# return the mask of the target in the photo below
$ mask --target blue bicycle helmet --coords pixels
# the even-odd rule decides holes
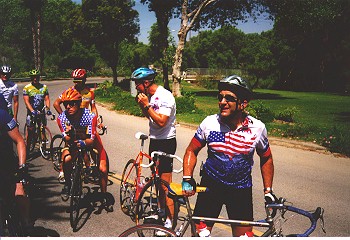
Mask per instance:
[[[132,73],[131,78],[132,80],[141,81],[148,80],[152,82],[157,74],[154,70],[148,68],[142,67],[137,69]]]
[[[252,96],[252,92],[247,81],[237,75],[232,75],[220,80],[220,81],[218,85],[218,90],[220,91],[224,90],[228,90],[236,94],[239,99],[244,100],[250,100]]]

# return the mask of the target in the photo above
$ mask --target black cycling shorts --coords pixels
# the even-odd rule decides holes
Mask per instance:
[[[173,139],[150,139],[149,151],[150,155],[153,151],[160,151],[165,152],[169,154],[175,154],[177,146],[176,138],[171,138]],[[173,169],[173,159],[171,158],[164,157],[160,157],[159,168],[159,174],[164,173],[171,173]]]
[[[203,174],[200,185],[208,187],[210,191],[202,193],[198,193],[197,199],[194,211],[194,215],[197,216],[216,218],[218,217],[224,204],[226,205],[229,220],[230,219],[252,221],[253,219],[252,188],[237,189],[232,187],[215,181],[203,171]],[[212,226],[215,224],[212,222],[206,222],[207,226]]]

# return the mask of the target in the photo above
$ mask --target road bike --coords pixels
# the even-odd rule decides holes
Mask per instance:
[[[121,237],[156,237],[161,231],[165,236],[174,237],[184,237],[189,226],[191,231],[189,236],[198,236],[194,220],[200,221],[220,223],[239,226],[250,226],[265,230],[254,236],[268,237],[273,237],[308,237],[316,228],[318,220],[320,220],[323,232],[325,233],[323,213],[324,215],[324,209],[318,206],[315,211],[307,211],[293,206],[283,198],[280,198],[277,203],[266,204],[265,206],[266,218],[258,221],[249,221],[235,220],[220,218],[212,218],[197,216],[193,215],[188,196],[182,195],[181,184],[172,183],[168,185],[168,194],[172,196],[177,201],[185,206],[186,210],[186,215],[179,219],[182,223],[174,230],[165,228],[161,226],[153,224],[145,224],[137,225],[126,230],[118,236]],[[304,219],[308,219],[310,225],[304,221],[301,222],[303,229],[296,229],[301,233],[288,233],[284,225],[286,222],[295,223],[300,220],[292,219],[296,216],[300,216]],[[197,186],[197,192],[209,191],[206,187]],[[294,226],[288,231],[292,231],[297,228]]]
[[[22,182],[24,188],[27,190],[28,181],[24,179],[20,179],[18,174],[14,174],[9,176],[7,173],[1,172],[0,175],[0,181],[2,184],[0,191],[0,237],[24,237],[25,235],[24,229],[22,223],[14,193],[14,191],[12,191],[10,186],[16,184],[16,182]]]
[[[44,107],[40,112],[40,114],[34,115],[36,116],[31,115],[31,125],[33,126],[33,130],[32,133],[29,133],[27,123],[26,123],[24,127],[24,131],[25,141],[26,141],[28,154],[33,152],[37,143],[39,144],[39,148],[41,155],[44,159],[49,160],[51,155],[50,152],[50,148],[49,148],[52,140],[52,136],[51,132],[47,126],[45,126],[42,120],[44,115],[46,117],[47,113],[46,112],[46,107]],[[51,114],[51,120],[55,120],[55,114]]]
[[[62,134],[58,134],[54,135],[50,144],[50,155],[53,165],[54,169],[58,172],[60,171],[62,163],[62,150],[65,146],[66,145],[63,137]],[[102,127],[98,127],[98,134],[101,135],[107,134],[107,126],[102,126],[103,120],[102,116],[101,115],[97,118],[98,126]],[[95,160],[93,159],[97,160],[95,156],[92,156],[92,161],[90,165],[94,174],[96,173],[96,168],[97,164]]]
[[[144,152],[144,144],[148,137],[147,135],[141,132],[137,132],[134,138],[141,140],[140,151],[135,159],[130,159],[125,166],[122,174],[120,188],[120,203],[122,211],[138,224],[145,217],[157,212],[160,208],[161,201],[158,200],[159,194],[162,190],[162,186],[165,181],[161,180],[158,173],[158,165],[160,157],[176,158],[181,164],[181,168],[177,170],[174,169],[173,172],[178,173],[182,171],[182,159],[178,156],[161,152],[154,152],[150,155]],[[149,164],[143,164],[144,158],[149,161]],[[151,171],[144,171],[143,168],[147,168]]]
[[[73,160],[72,158],[72,172],[70,178],[71,183],[71,187],[69,196],[70,200],[70,224],[73,230],[73,231],[77,231],[77,226],[78,226],[80,210],[81,206],[80,205],[83,198],[84,197],[83,192],[83,182],[87,183],[89,178],[89,174],[83,170],[86,168],[84,159],[87,154],[92,150],[97,155],[98,153],[96,149],[82,148],[79,147],[75,144],[69,144],[68,147],[63,148],[63,150],[67,149],[71,152],[73,151],[78,152]]]

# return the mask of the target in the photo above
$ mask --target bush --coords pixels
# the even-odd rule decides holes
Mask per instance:
[[[186,113],[194,113],[199,111],[195,105],[195,95],[187,92],[185,92],[183,96],[175,99],[176,100],[177,114]]]
[[[270,122],[272,122],[274,118],[274,115],[270,109],[270,108],[265,105],[262,101],[258,100],[249,104],[247,110],[251,116],[252,116],[260,120],[265,123]]]
[[[350,148],[347,146],[350,146],[350,139],[348,136],[350,135],[350,131],[345,131],[340,129],[336,127],[333,127],[327,134],[326,132],[326,136],[322,139],[321,144],[326,147],[332,152],[337,152],[342,153],[348,156],[350,156]]]
[[[280,120],[287,122],[295,122],[295,113],[299,110],[295,107],[289,107],[281,111],[276,113],[275,115],[275,119]]]

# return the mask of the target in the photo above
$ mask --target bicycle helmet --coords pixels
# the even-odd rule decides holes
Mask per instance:
[[[84,69],[75,69],[72,73],[72,78],[74,78],[74,80],[82,80],[86,78],[86,70]]]
[[[61,101],[63,102],[70,101],[80,101],[82,100],[82,96],[81,95],[77,90],[73,88],[70,88],[68,89],[62,93],[61,97]]]
[[[237,75],[232,75],[220,80],[220,81],[218,85],[218,90],[220,91],[224,90],[228,90],[235,93],[239,99],[244,100],[250,100],[252,96],[252,92],[247,81]]]
[[[29,71],[29,76],[33,77],[36,76],[40,76],[40,71],[36,69],[32,69],[34,70]]]
[[[11,72],[11,67],[7,66],[8,65],[3,65],[1,68],[1,73],[6,74],[10,74]]]
[[[131,78],[132,80],[141,81],[147,80],[152,81],[154,81],[155,76],[157,75],[156,71],[153,70],[148,68],[142,67],[137,69],[132,73]]]

